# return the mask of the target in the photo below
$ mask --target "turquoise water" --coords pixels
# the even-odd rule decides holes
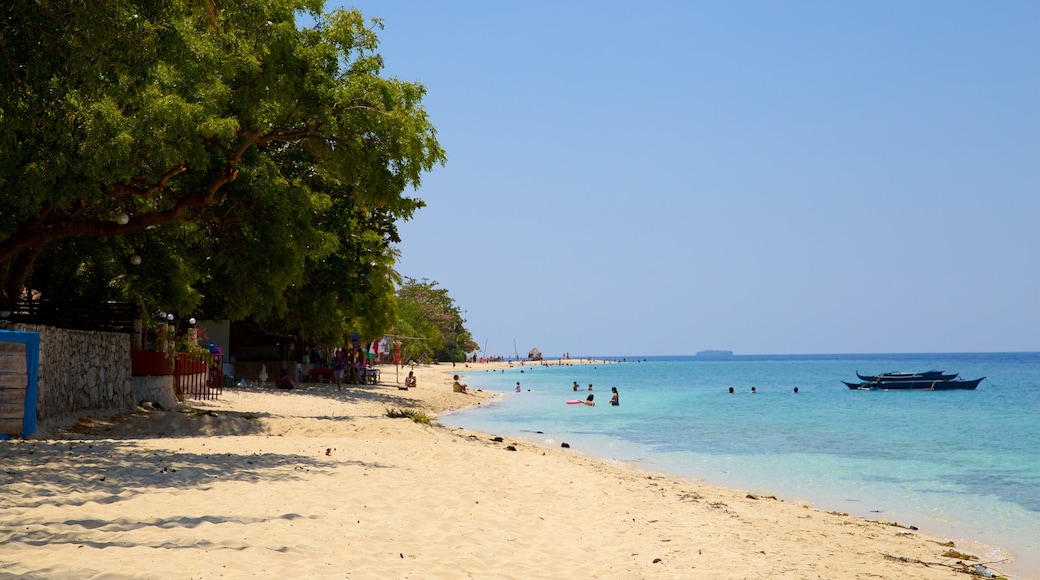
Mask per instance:
[[[897,522],[956,539],[958,546],[979,548],[993,561],[1014,554],[1017,562],[994,566],[1022,577],[1040,577],[1040,353],[984,353],[974,354],[738,356],[721,359],[689,357],[629,357],[619,363],[564,366],[525,365],[490,373],[476,365],[464,370],[470,387],[503,392],[502,401],[442,418],[444,424],[522,438],[553,446],[567,441],[579,453],[796,501],[808,502],[819,508]],[[908,392],[851,391],[839,381],[857,382],[856,371],[866,374],[942,369],[968,379],[987,377],[976,391]],[[567,399],[585,399],[591,382],[598,406],[566,405]],[[608,406],[611,385],[619,388],[621,406]],[[572,391],[573,380],[582,385],[579,394]],[[512,392],[520,380],[522,393]]]

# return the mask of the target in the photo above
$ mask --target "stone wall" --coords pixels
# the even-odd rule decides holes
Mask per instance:
[[[41,340],[38,386],[37,415],[40,420],[71,414],[85,410],[132,410],[136,403],[131,385],[130,334],[84,331],[41,326],[16,324],[10,329],[39,333]]]

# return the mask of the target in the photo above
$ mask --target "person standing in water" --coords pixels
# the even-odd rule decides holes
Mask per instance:
[[[619,395],[616,387],[611,387],[612,395],[610,401],[610,405],[615,406],[619,406]]]

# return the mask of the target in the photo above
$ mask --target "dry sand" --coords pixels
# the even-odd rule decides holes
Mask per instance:
[[[438,366],[417,368],[419,387],[399,391],[392,368],[384,371],[383,384],[360,386],[301,385],[296,391],[229,389],[216,401],[190,401],[191,411],[146,411],[44,424],[36,439],[0,442],[0,514],[0,573],[52,578],[301,578],[306,577],[379,578],[964,578],[952,547],[908,529],[630,469],[511,439],[386,417],[387,408],[420,410],[429,414],[480,403],[486,394],[451,393],[451,371],[462,373],[472,389],[479,388],[481,370]]]

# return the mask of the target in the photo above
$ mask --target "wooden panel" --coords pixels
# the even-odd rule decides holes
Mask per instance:
[[[28,386],[28,374],[24,373],[0,373],[0,390],[13,389],[18,389],[25,390]]]
[[[21,434],[23,422],[21,418],[15,419],[10,419],[0,418],[0,434],[15,435]]]
[[[13,419],[16,417],[20,418],[25,417],[25,400],[21,404],[12,402],[8,402],[0,403],[0,418],[7,419]]]
[[[7,403],[11,404],[18,403],[24,405],[27,390],[23,388],[24,389],[0,389],[0,403]]]
[[[19,356],[24,359],[26,352],[26,344],[19,342],[0,341],[0,357],[7,356]]]
[[[0,356],[0,373],[17,373],[21,374],[27,372],[27,365],[25,357],[9,356]]]
[[[0,392],[3,395],[0,398],[0,414],[7,416],[9,415],[8,410],[14,409],[20,414],[24,413],[26,393],[26,390],[6,390]]]
[[[0,373],[7,372],[25,373],[27,369],[26,360],[26,345],[22,343],[0,342]]]

